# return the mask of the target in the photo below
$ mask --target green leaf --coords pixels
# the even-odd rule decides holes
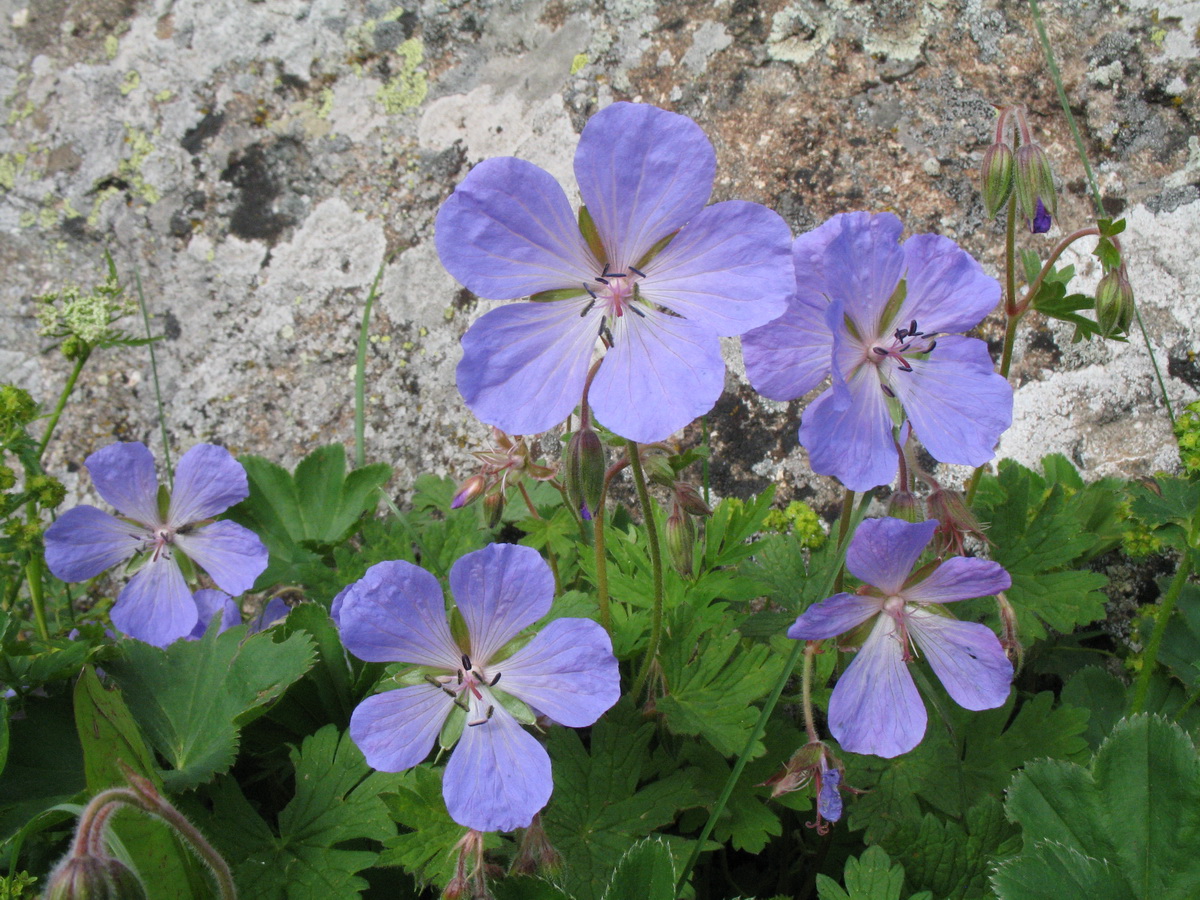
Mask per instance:
[[[177,641],[165,650],[137,641],[122,642],[123,656],[106,663],[106,670],[121,687],[129,707],[147,739],[172,767],[163,773],[163,782],[169,791],[187,790],[230,768],[236,755],[239,728],[263,711],[263,707],[304,674],[314,662],[313,644],[306,635],[297,633],[277,644],[269,631],[248,637],[244,625],[219,633],[212,627],[199,641]]]
[[[1200,527],[1200,482],[1192,482],[1178,477],[1158,476],[1153,486],[1142,484],[1134,488],[1134,500],[1131,507],[1132,512],[1153,528],[1161,529],[1177,548],[1183,549],[1200,547],[1197,531]]]
[[[775,491],[772,484],[760,494],[747,501],[728,499],[721,501],[713,511],[705,526],[704,566],[709,569],[733,564],[754,553],[754,544],[746,541],[761,528],[763,520],[769,515]]]
[[[1084,888],[1094,883],[1102,864],[1110,882],[1122,886],[1121,896],[1147,900],[1183,900],[1200,894],[1200,858],[1194,851],[1200,844],[1200,757],[1188,736],[1177,726],[1158,717],[1138,716],[1120,721],[1096,754],[1089,768],[1060,761],[1035,761],[1014,779],[1008,793],[1007,816],[1022,827],[1024,846],[1021,856],[997,875],[996,888],[1006,900],[1038,896],[1037,884],[1069,876]],[[1053,842],[1075,855],[1043,849]]]
[[[871,846],[858,858],[851,857],[847,860],[844,873],[845,891],[832,878],[818,873],[816,882],[820,900],[900,900],[905,878],[905,868],[899,864],[894,865],[886,852],[878,846]],[[927,891],[912,896],[909,900],[931,900],[932,896]]]
[[[676,811],[693,803],[693,790],[682,772],[643,785],[643,774],[652,768],[647,748],[655,730],[652,723],[642,721],[628,703],[623,701],[590,729],[590,748],[586,750],[576,730],[564,728],[552,729],[547,742],[556,786],[542,819],[548,838],[569,863],[562,875],[564,888],[578,900],[601,900],[615,866],[633,842],[674,821]],[[671,843],[674,853],[686,852],[691,842],[676,840]]]
[[[627,900],[635,897],[641,900],[675,900],[676,869],[669,846],[660,838],[644,840],[633,845],[618,862],[603,896],[603,900]]]
[[[1128,900],[1127,890],[1108,863],[1085,855],[1074,849],[1052,841],[1047,841],[1018,858],[1001,862],[993,876],[992,884],[1000,900],[1062,900],[1066,898],[1087,898],[1091,900]]]
[[[306,635],[314,644],[317,652],[316,661],[307,676],[294,682],[271,708],[268,715],[271,720],[289,729],[292,736],[298,738],[316,731],[324,724],[333,723],[343,728],[348,726],[350,716],[359,698],[352,686],[352,672],[336,626],[322,605],[314,603],[302,603],[292,609],[276,630],[288,637],[298,633]]]
[[[326,900],[357,897],[369,884],[355,874],[377,862],[378,852],[361,848],[364,841],[381,842],[395,835],[395,828],[380,795],[396,787],[397,775],[372,772],[348,734],[340,734],[335,726],[327,725],[290,753],[295,771],[295,795],[278,816],[278,835],[251,807],[232,778],[222,778],[212,790],[213,805],[210,833],[233,868],[241,900]],[[358,849],[343,849],[339,845],[351,843]]]
[[[8,759],[0,781],[0,842],[7,841],[30,819],[54,806],[75,798],[85,787],[84,763],[70,700],[64,697],[38,698],[26,698],[23,718],[14,718],[10,724],[10,741]]]
[[[667,624],[659,658],[663,671],[665,694],[655,700],[655,710],[663,716],[668,729],[677,734],[702,736],[726,757],[735,756],[743,750],[759,714],[753,703],[765,695],[776,681],[786,657],[763,644],[751,644],[740,637],[730,618],[725,618],[714,627],[686,605],[674,612]],[[751,752],[752,758],[760,755],[764,749],[760,740]]]

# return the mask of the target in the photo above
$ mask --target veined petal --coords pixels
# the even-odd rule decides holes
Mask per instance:
[[[1007,700],[1013,676],[1013,667],[995,634],[983,624],[959,621],[924,609],[910,607],[906,612],[909,633],[950,695],[960,706],[975,711],[999,707]]]
[[[453,705],[453,698],[428,683],[396,689],[373,695],[362,701],[352,713],[349,730],[353,741],[363,753],[369,766],[379,771],[398,772],[422,762],[428,755]]]
[[[721,336],[735,336],[768,323],[783,314],[796,286],[791,257],[791,230],[776,212],[759,204],[742,201],[727,201],[703,208],[647,267],[641,290],[645,297],[687,318],[704,323]]]
[[[978,325],[999,303],[1001,294],[999,281],[985,274],[977,261],[950,239],[936,234],[912,235],[902,246],[905,261],[906,299],[897,320],[903,328],[915,318],[921,332],[954,334],[966,332]]]
[[[610,323],[616,344],[609,349],[590,389],[589,399],[597,417],[606,427],[625,438],[643,443],[663,440],[712,409],[723,389],[725,368],[717,335],[704,324],[647,309],[643,317],[627,314]]]
[[[180,459],[176,468],[174,484],[167,520],[176,527],[214,517],[249,496],[248,479],[244,468],[224,447],[208,444],[198,444],[189,449]]]
[[[881,615],[866,641],[835,686],[829,703],[829,723],[831,732],[846,751],[891,758],[912,750],[923,737],[927,722],[926,710],[905,662],[895,619],[889,615]]]
[[[546,290],[574,287],[597,276],[602,269],[585,243],[565,192],[550,174],[530,162],[510,157],[488,159],[475,166],[437,213],[434,239],[443,265],[459,282],[478,295],[492,299],[515,299]]]
[[[835,215],[814,229],[795,238],[792,247],[792,254],[795,272],[797,297],[815,298],[823,301],[821,308],[825,308],[841,280],[841,273],[831,268],[831,261],[828,252],[829,244],[839,236],[844,228],[853,226],[857,223],[863,228],[869,221],[872,214],[865,212],[854,212]]]
[[[176,562],[163,554],[156,560],[149,561],[122,590],[110,613],[111,622],[121,632],[155,646],[163,647],[191,633],[198,620],[197,606]]]
[[[513,304],[492,310],[475,322],[462,338],[464,355],[456,370],[458,387],[468,407],[481,420],[511,434],[536,434],[560,424],[579,403],[597,337],[595,320],[581,317],[585,302],[568,300],[555,302]]]
[[[759,394],[778,401],[797,399],[819,385],[830,372],[833,338],[824,317],[828,303],[824,298],[804,291],[790,302],[782,316],[768,324],[741,335],[743,357],[749,382]]]
[[[609,637],[598,623],[585,619],[566,618],[552,621],[527,645],[494,667],[503,674],[497,689],[517,697],[561,724],[570,727],[582,727],[592,724],[620,698],[618,667]]]
[[[931,540],[938,524],[937,520],[928,520],[918,523],[911,523],[891,516],[864,520],[856,532],[847,551],[846,568],[857,578],[890,595],[898,595],[918,559]]]
[[[50,571],[61,580],[71,582],[86,580],[133,556],[150,535],[145,528],[121,520],[95,507],[84,505],[69,510],[59,517],[44,533],[45,558]]]
[[[946,560],[925,579],[904,589],[902,594],[907,601],[917,603],[944,603],[994,595],[1011,587],[1011,577],[998,563],[982,559],[965,557],[953,557]]]
[[[157,493],[158,487],[153,456],[144,444],[137,442],[119,442],[107,446],[89,456],[85,462],[95,486],[102,498],[125,516],[148,525],[160,524],[160,519],[157,508]]]
[[[477,726],[467,726],[446,767],[443,778],[443,794],[450,817],[460,825],[480,831],[509,831],[528,826],[534,816],[549,800],[553,786],[549,756],[539,742],[524,730],[504,708],[497,704],[490,719]]]
[[[874,366],[863,364],[850,373],[849,379],[818,397],[803,414],[799,434],[799,441],[808,451],[813,472],[836,477],[846,487],[855,491],[865,491],[892,481],[896,476],[898,460],[892,437],[892,423]]]
[[[891,213],[872,214],[857,212],[834,217],[839,223],[841,231],[826,247],[826,266],[831,275],[827,282],[829,299],[844,303],[844,312],[855,324],[864,339],[870,341],[888,329],[889,323],[880,323],[881,316],[904,272],[905,258],[897,241],[903,229],[901,221]]]
[[[217,590],[202,589],[195,592],[193,598],[196,605],[198,618],[195,626],[188,636],[189,639],[199,639],[203,637],[214,616],[221,614],[217,632],[222,632],[241,623],[241,612],[236,602],[225,592]]]
[[[940,338],[928,359],[911,361],[912,373],[897,372],[889,383],[905,409],[917,437],[934,458],[945,463],[979,466],[991,460],[1000,435],[1012,424],[1012,388],[1003,377],[996,373],[985,343],[980,340],[958,336]]]
[[[845,633],[860,625],[879,613],[883,606],[880,598],[847,593],[839,593],[809,607],[801,614],[787,632],[789,638],[800,640],[821,640]]]
[[[460,557],[452,566],[449,576],[450,588],[469,633],[471,659],[479,665],[486,665],[495,653],[522,630],[549,612],[554,594],[554,580],[550,568],[537,551],[527,546],[494,543]]]
[[[228,520],[220,520],[188,533],[178,533],[174,541],[185,553],[210,575],[219,587],[232,595],[240,594],[250,589],[259,575],[265,570],[268,562],[268,551],[256,534],[243,526]]]
[[[341,594],[342,600],[338,620],[344,646],[358,658],[371,662],[407,662],[451,670],[457,669],[462,651],[452,637],[447,619],[441,586],[432,574],[406,561],[387,561],[370,567],[362,578]]]
[[[583,128],[573,165],[583,201],[592,217],[614,269],[636,264],[655,243],[683,226],[704,207],[710,195],[716,167],[716,154],[701,128],[689,118],[648,105],[617,102],[596,113]]]

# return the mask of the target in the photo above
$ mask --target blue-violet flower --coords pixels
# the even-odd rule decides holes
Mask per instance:
[[[504,646],[549,611],[555,588],[549,567],[534,549],[512,544],[493,544],[459,558],[452,567],[448,579],[467,633],[461,644],[451,632],[439,583],[431,573],[402,560],[377,564],[337,598],[336,616],[346,648],[364,661],[405,662],[426,668],[422,682],[377,694],[364,700],[351,715],[350,735],[373,768],[395,773],[424,761],[452,715],[460,715],[461,734],[443,775],[443,795],[450,815],[457,823],[478,831],[508,831],[526,826],[550,798],[553,785],[548,754],[536,738],[524,730],[507,705],[503,692],[563,725],[579,728],[593,723],[619,698],[619,674],[610,639],[600,625],[588,619],[563,618],[552,621],[527,644],[505,657]]]
[[[1012,419],[1012,391],[1006,380],[996,373],[985,342],[960,335],[978,324],[998,303],[1001,288],[972,257],[947,238],[932,234],[914,235],[899,245],[902,224],[895,215],[860,212],[837,215],[793,243],[797,291],[784,316],[741,337],[747,374],[756,391],[774,400],[791,400],[805,395],[832,373],[832,388],[817,398],[805,412],[799,434],[815,472],[836,477],[850,490],[864,491],[892,481],[898,469],[893,416],[905,415],[916,436],[937,461],[978,467],[993,458],[995,444]]]
[[[110,615],[114,626],[123,633],[161,647],[190,634],[199,622],[198,606],[173,555],[179,550],[205,570],[221,590],[234,595],[247,591],[267,565],[268,552],[256,534],[229,520],[204,523],[249,495],[246,471],[224,447],[199,443],[182,456],[176,469],[174,491],[165,510],[160,510],[154,458],[143,443],[114,443],[89,456],[85,463],[99,494],[121,514],[120,519],[89,504],[71,509],[50,526],[45,535],[45,557],[51,573],[67,582],[86,580],[140,553],[147,554],[143,565],[121,591]]]
[[[995,594],[1011,586],[1009,574],[995,561],[953,556],[931,570],[925,566],[913,574],[912,569],[938,527],[935,519],[915,524],[892,518],[864,520],[850,543],[845,567],[865,585],[856,593],[839,593],[808,608],[789,629],[788,636],[799,640],[821,640],[849,632],[875,619],[865,642],[834,687],[828,710],[830,731],[846,751],[892,758],[913,749],[924,735],[928,715],[908,668],[914,646],[923,654],[953,700],[969,711],[1001,707],[1008,696],[1014,670],[995,633],[983,624],[954,620],[942,611],[941,604]]]
[[[494,309],[475,322],[461,340],[465,354],[457,369],[457,384],[468,406],[480,419],[513,434],[540,433],[560,423],[578,404],[598,341],[606,351],[588,397],[599,421],[619,435],[638,442],[660,441],[710,410],[723,390],[725,368],[718,337],[739,335],[782,314],[795,285],[788,256],[791,232],[778,214],[756,203],[729,200],[706,207],[716,168],[715,152],[701,129],[689,118],[650,106],[618,102],[593,115],[583,130],[573,164],[580,194],[595,231],[586,239],[563,189],[548,172],[526,161],[508,157],[487,159],[472,170],[438,212],[435,237],[440,258],[451,275],[481,297],[504,300],[555,292],[553,301],[512,304]]]

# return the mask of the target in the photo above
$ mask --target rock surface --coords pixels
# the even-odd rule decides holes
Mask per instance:
[[[67,282],[96,283],[106,247],[129,285],[139,276],[155,332],[166,422],[175,453],[206,440],[291,465],[321,442],[353,441],[353,379],[357,335],[370,283],[384,266],[367,361],[367,459],[394,464],[397,496],[423,471],[462,476],[487,432],[464,407],[453,384],[461,334],[489,305],[463,289],[440,267],[432,238],[436,210],[473,165],[494,154],[523,156],[569,184],[576,136],[590,114],[620,98],[653,103],[694,117],[709,135],[719,155],[714,199],[744,198],[771,205],[799,232],[851,209],[894,210],[913,232],[937,231],[961,242],[995,274],[1001,261],[1002,226],[985,218],[975,181],[994,123],[993,103],[1024,103],[1061,182],[1060,228],[1021,241],[1045,254],[1060,234],[1090,224],[1089,190],[1024,2],[926,0],[722,0],[709,4],[668,0],[258,0],[3,0],[0,4],[0,88],[6,124],[0,136],[0,256],[4,270],[0,373],[51,405],[70,367],[38,337],[33,297]],[[1046,23],[1108,212],[1129,219],[1124,244],[1149,339],[1175,408],[1197,396],[1200,275],[1200,88],[1195,3],[1072,1],[1045,10]],[[1065,452],[1089,475],[1140,475],[1176,464],[1162,394],[1140,334],[1127,343],[1071,343],[1071,330],[1031,315],[1022,329],[1014,369],[1017,423],[999,450],[1030,464],[1047,452]],[[803,403],[775,404],[752,393],[732,343],[726,393],[710,418],[716,492],[741,495],[778,481],[782,499],[801,496],[823,508],[835,501],[832,486],[812,477],[795,436]],[[157,442],[157,411],[147,351],[136,348],[99,353],[89,365],[46,463],[75,490],[83,457],[114,439]],[[1070,260],[1095,282],[1087,241]],[[994,317],[980,329],[998,351],[1002,324]]]

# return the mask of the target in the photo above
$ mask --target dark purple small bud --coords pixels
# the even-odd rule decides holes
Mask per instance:
[[[817,799],[817,812],[819,818],[831,823],[835,823],[841,818],[843,811],[843,802],[840,792],[841,772],[836,769],[823,769],[820,781],[820,787]]]
[[[1134,317],[1134,296],[1123,265],[1105,274],[1096,289],[1096,315],[1102,336],[1108,338],[1127,331]]]
[[[1048,157],[1037,143],[1028,143],[1018,148],[1015,154],[1015,170],[1014,187],[1018,208],[1021,214],[1031,225],[1056,215],[1056,193]],[[1043,231],[1049,229],[1047,224]]]
[[[989,218],[994,216],[1002,209],[1009,199],[1013,190],[1014,174],[1014,155],[1007,143],[993,143],[985,153],[982,165],[981,193]]]
[[[1052,224],[1052,219],[1049,213],[1046,209],[1040,197],[1036,202],[1036,208],[1034,217],[1029,222],[1029,228],[1031,233],[1038,234],[1045,233],[1049,231]]]
[[[573,434],[564,453],[563,466],[564,485],[570,502],[580,513],[585,520],[590,520],[602,501],[606,463],[604,447],[598,435],[590,426],[584,426]]]
[[[486,487],[486,481],[482,475],[476,474],[466,479],[458,488],[451,502],[451,509],[458,509],[468,504],[482,493]]]

